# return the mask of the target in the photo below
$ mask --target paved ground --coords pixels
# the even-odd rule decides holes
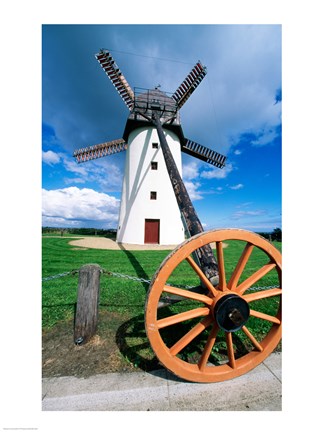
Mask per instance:
[[[135,373],[115,373],[94,376],[86,379],[71,377],[47,378],[43,379],[43,411],[281,411],[281,353],[273,353],[259,366],[245,375],[232,380],[210,384],[199,384],[184,382],[163,369],[150,373],[141,372]]]

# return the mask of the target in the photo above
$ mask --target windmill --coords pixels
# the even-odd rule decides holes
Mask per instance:
[[[160,84],[151,90],[136,88],[132,89],[108,50],[102,49],[95,56],[101,67],[107,75],[130,111],[122,138],[77,150],[73,154],[78,163],[126,151],[126,159],[117,236],[117,242],[141,244],[148,243],[177,244],[183,241],[186,234],[190,236],[203,230],[201,226],[193,228],[192,216],[184,207],[190,199],[181,179],[181,151],[219,168],[224,166],[226,157],[185,137],[181,128],[179,111],[206,75],[207,69],[198,61],[174,93],[170,95],[160,90]]]
[[[95,56],[131,112],[122,138],[75,151],[74,155],[79,163],[126,150],[126,163],[120,212],[117,241],[133,243],[175,243],[183,240],[183,228],[189,238],[180,244],[165,258],[151,280],[145,304],[145,329],[152,348],[160,362],[169,370],[182,378],[196,382],[215,382],[234,378],[247,372],[259,364],[275,349],[281,338],[281,254],[274,246],[257,234],[243,230],[233,229],[204,231],[181,177],[181,151],[220,168],[224,167],[226,157],[184,137],[178,112],[208,72],[199,61],[173,94],[169,96],[157,86],[153,90],[131,88],[109,52],[103,49]],[[174,269],[179,269],[184,277],[194,275],[195,285],[174,285]],[[242,252],[237,262],[222,251],[233,239]],[[252,286],[271,272],[279,285],[259,287],[254,291]],[[225,360],[220,360],[213,352],[213,346],[220,339],[226,346]],[[263,322],[263,327],[268,329],[265,336],[255,335],[254,328],[255,319]],[[264,313],[263,302],[273,298],[278,299],[269,312]],[[255,256],[254,250],[258,257],[259,266],[253,261],[248,268],[250,256]],[[174,302],[181,302],[182,309],[172,309]],[[244,335],[244,344],[240,332]],[[252,325],[249,330],[251,316]]]

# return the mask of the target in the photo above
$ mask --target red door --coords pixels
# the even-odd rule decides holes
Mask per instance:
[[[159,232],[160,220],[152,219],[145,219],[145,230],[144,243],[147,244],[159,244]]]

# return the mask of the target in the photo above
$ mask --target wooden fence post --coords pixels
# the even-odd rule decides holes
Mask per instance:
[[[98,309],[100,289],[100,283],[101,267],[96,264],[88,264],[81,267],[79,271],[78,294],[74,330],[74,342],[79,345],[88,342],[91,337],[95,334],[97,328],[98,316]]]

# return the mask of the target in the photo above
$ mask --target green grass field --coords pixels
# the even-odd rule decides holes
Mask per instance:
[[[131,369],[138,366],[146,369],[156,366],[156,361],[147,341],[144,328],[144,311],[146,295],[149,286],[147,283],[101,274],[98,335],[101,345],[82,348],[73,346],[73,321],[77,299],[78,273],[42,281],[42,292],[43,342],[45,371],[48,366],[48,375],[77,374],[83,370],[79,363],[73,370],[63,366],[71,354],[70,367],[82,350],[90,356],[96,352],[96,360],[90,362],[99,364],[95,367],[92,363],[91,370],[93,374],[114,370],[120,370],[127,366]],[[150,280],[169,251],[137,251],[86,249],[69,245],[70,238],[48,236],[43,238],[42,256],[43,278],[77,270],[84,264],[96,263],[106,270]],[[236,241],[231,241],[224,250],[226,270],[229,274],[234,268],[243,250],[243,245]],[[193,272],[188,272],[188,265],[185,261],[174,272],[169,281],[173,284],[197,285],[196,276]],[[255,249],[241,278],[245,278],[257,270],[266,262],[263,254]],[[278,298],[271,298],[259,302],[260,312],[270,313],[277,308]],[[276,274],[270,272],[258,282],[257,286],[271,286],[277,284]],[[256,324],[252,323],[254,335],[266,333],[268,323],[261,320],[254,320]],[[114,360],[110,356],[110,363],[105,362],[108,347],[115,345]],[[182,302],[173,306],[175,312],[179,312],[183,306]],[[215,349],[221,351],[222,339]],[[106,352],[99,351],[106,342]],[[280,250],[281,242],[274,245]],[[112,363],[117,363],[116,368],[111,368]],[[58,365],[55,370],[54,364],[60,364],[61,370]],[[67,354],[66,350],[67,343],[69,347]],[[106,369],[101,365],[106,363]]]
[[[42,259],[43,271],[43,278],[79,269],[83,264],[96,263],[106,270],[146,279],[150,279],[169,252],[165,251],[123,251],[77,248],[69,244],[70,238],[43,238],[43,255]],[[50,328],[60,321],[72,318],[77,297],[78,274],[61,277],[43,282],[43,328]],[[145,301],[148,284],[117,277],[103,275],[101,277],[100,307],[106,310],[112,310],[130,314],[134,311],[143,310]]]
[[[79,269],[83,264],[96,263],[106,270],[145,279],[151,279],[163,260],[169,253],[169,251],[124,251],[77,248],[69,244],[71,239],[66,238],[44,237],[42,251],[42,274],[43,278]],[[43,327],[48,329],[60,321],[72,318],[77,297],[78,276],[75,274],[49,280],[43,282],[43,300],[42,304],[43,314]],[[118,277],[102,275],[101,280],[101,286],[100,307],[106,308],[124,312],[131,313],[132,309],[143,310],[145,301],[148,284]],[[238,242],[232,242],[230,246],[224,250],[225,258],[227,262],[227,272],[233,270],[244,247]],[[171,281],[178,284],[193,284],[192,275],[181,274],[181,265],[172,276]],[[259,268],[262,258],[256,251],[257,255],[251,257],[247,268],[243,276],[246,276]],[[261,286],[269,286],[276,283],[274,275],[270,273],[260,281]],[[282,243],[278,243],[275,247],[280,248]]]

